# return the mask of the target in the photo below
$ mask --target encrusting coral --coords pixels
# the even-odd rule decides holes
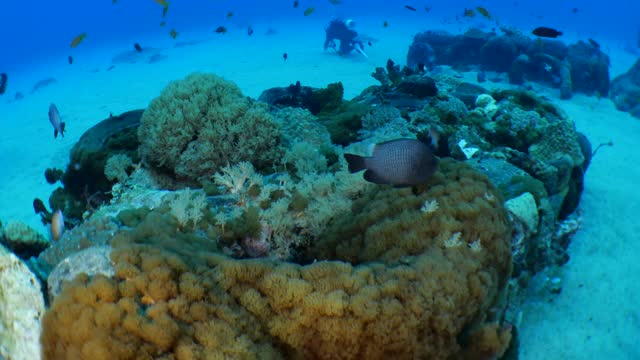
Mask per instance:
[[[67,285],[43,321],[46,330],[42,337],[44,359],[90,359],[94,360],[121,359],[162,359],[279,358],[271,343],[271,339],[259,325],[253,316],[236,303],[233,298],[216,287],[212,276],[205,267],[189,265],[177,256],[146,246],[128,246],[111,254],[116,266],[116,273],[113,280],[99,274],[91,279],[86,276],[80,276]]]
[[[467,353],[477,348],[485,356],[499,356],[507,347],[510,328],[486,327],[498,320],[492,312],[510,272],[510,229],[499,194],[483,175],[461,163],[444,159],[438,173],[424,186],[405,189],[372,187],[352,203],[352,215],[327,224],[301,263],[262,259],[235,259],[190,243],[167,245],[171,238],[161,234],[167,230],[151,224],[155,211],[151,211],[140,224],[120,233],[111,242],[116,273],[112,279],[99,276],[78,278],[64,288],[44,317],[42,341],[45,358],[114,359],[155,358],[161,359],[268,358],[319,359],[447,359],[475,355]],[[423,209],[426,203],[432,204],[430,212]],[[481,333],[472,329],[491,329]]]
[[[281,156],[281,135],[278,124],[269,113],[267,104],[255,102],[242,95],[240,89],[233,83],[215,75],[196,73],[188,76],[183,80],[171,82],[158,97],[153,100],[143,114],[138,132],[141,143],[140,154],[145,163],[160,172],[173,176],[178,180],[192,183],[212,174],[221,166],[249,160],[261,169],[269,169]]]

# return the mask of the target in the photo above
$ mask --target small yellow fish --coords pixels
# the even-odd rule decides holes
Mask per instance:
[[[467,17],[472,18],[476,16],[475,11],[472,9],[466,9],[465,7],[464,12],[464,17]]]
[[[307,8],[304,12],[304,16],[308,16],[314,12],[315,10],[315,8],[314,7],[311,7]]]
[[[53,214],[51,221],[51,225],[50,229],[51,231],[51,236],[54,241],[56,241],[60,239],[65,230],[63,213],[58,208]]]
[[[162,17],[165,17],[167,13],[169,8],[168,4],[165,6],[164,6],[162,14]]]
[[[170,36],[174,39],[178,36],[178,32],[175,31],[175,29],[172,29],[169,33]]]
[[[234,16],[234,13],[232,12],[228,12],[226,16],[227,19],[229,19]]]
[[[75,37],[72,41],[70,45],[71,48],[74,48],[80,44],[86,37],[87,36],[85,32],[84,32],[79,35]]]
[[[491,16],[489,12],[484,8],[479,6],[479,7],[476,8],[476,11],[485,17],[490,20],[491,18]]]
[[[161,5],[167,7],[169,4],[167,0],[154,0],[156,3]]]
[[[167,24],[165,23],[167,22],[163,21],[158,25],[161,27],[165,26]]]
[[[383,23],[383,27],[386,27],[384,28],[388,27],[389,23],[388,25],[388,21],[385,20]]]

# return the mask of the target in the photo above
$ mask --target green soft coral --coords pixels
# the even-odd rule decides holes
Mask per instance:
[[[154,99],[144,113],[138,133],[141,143],[140,152],[144,162],[159,171],[173,176],[179,180],[194,182],[217,171],[221,166],[249,160],[260,169],[269,169],[281,155],[281,132],[278,124],[269,113],[266,105],[254,102],[243,96],[240,90],[234,83],[212,74],[195,73],[182,80],[171,82],[158,97]]]

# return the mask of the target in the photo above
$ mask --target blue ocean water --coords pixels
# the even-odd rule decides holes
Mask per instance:
[[[2,6],[2,20],[0,24],[0,34],[3,40],[3,49],[0,64],[1,68],[12,70],[59,55],[68,53],[68,45],[75,36],[83,32],[89,35],[83,47],[87,49],[98,48],[115,40],[131,41],[136,38],[167,32],[171,27],[181,31],[193,29],[212,28],[220,24],[230,24],[243,28],[254,23],[274,23],[301,20],[306,9],[312,6],[316,10],[308,18],[328,20],[331,16],[360,17],[373,17],[379,20],[397,18],[404,23],[413,23],[417,26],[424,21],[456,22],[465,28],[469,21],[462,16],[465,8],[485,7],[499,23],[517,26],[527,30],[539,26],[549,26],[564,30],[567,34],[611,40],[613,46],[623,46],[637,50],[639,26],[637,16],[640,11],[640,4],[634,0],[600,1],[572,1],[566,0],[524,1],[514,0],[477,2],[460,0],[444,1],[417,1],[395,2],[380,0],[365,1],[343,0],[338,6],[322,0],[300,1],[299,7],[293,8],[293,0],[259,1],[205,0],[172,1],[165,19],[161,17],[163,7],[152,0],[133,1],[119,0],[114,3],[107,0],[98,1],[65,0],[59,1],[18,2],[7,1]],[[162,29],[158,25],[163,19],[167,22],[166,28]],[[403,5],[413,6],[417,12],[408,11]],[[226,17],[230,11],[235,14],[228,22]],[[493,22],[485,22],[484,26],[493,26]],[[300,28],[301,32],[313,29]],[[483,19],[476,19],[478,23],[483,23]]]
[[[0,188],[7,193],[25,177],[39,186],[34,193],[6,194],[0,205],[20,207],[20,211],[0,210],[0,220],[4,222],[15,216],[49,237],[49,230],[31,210],[33,197],[46,198],[52,189],[43,186],[42,171],[49,166],[65,167],[69,151],[85,130],[104,118],[147,105],[170,80],[177,80],[194,71],[221,72],[229,80],[237,82],[246,94],[255,98],[268,87],[286,86],[302,78],[302,83],[320,87],[341,79],[341,72],[349,73],[350,78],[345,80],[345,98],[350,99],[375,82],[370,76],[376,66],[384,66],[388,55],[379,49],[389,50],[397,64],[405,66],[408,47],[416,33],[431,30],[445,30],[458,35],[474,27],[488,32],[508,26],[518,29],[528,36],[540,25],[564,32],[559,39],[567,44],[590,39],[598,44],[601,51],[611,57],[612,78],[627,70],[640,53],[640,2],[632,0],[602,1],[554,0],[466,1],[366,1],[344,0],[287,1],[175,0],[166,2],[151,0],[6,1],[0,7],[0,73],[8,74],[7,91],[0,99],[0,122],[3,130],[0,162],[11,163],[10,169],[30,169],[34,173],[0,170]],[[600,320],[613,328],[598,332],[606,346],[598,355],[608,355],[616,359],[636,359],[639,353],[633,347],[640,333],[639,312],[625,310],[623,314],[608,315],[603,308]],[[368,59],[353,53],[343,58],[322,49],[326,24],[336,17],[355,20],[357,29],[375,38],[374,44],[366,48]],[[144,64],[127,79],[109,80],[108,73],[114,57],[126,51],[132,52],[134,43],[161,49],[174,49],[165,63],[185,64],[176,66]],[[50,141],[52,130],[46,116],[48,102],[56,102],[69,123],[67,137],[58,143],[46,143],[44,155],[34,134],[45,134]],[[217,60],[191,68],[188,59],[181,59],[176,43],[206,42],[207,56]],[[605,106],[601,118],[616,114],[614,109],[594,100],[599,94],[580,95],[561,104],[578,117],[587,107]],[[559,313],[550,299],[534,326],[528,328],[525,334],[543,339],[554,336],[543,332],[559,330],[543,324],[558,320],[545,315]],[[61,69],[55,71],[57,83],[65,83],[65,91],[58,93],[55,88],[31,96],[29,92],[35,81],[47,78],[47,69]],[[566,347],[574,347],[556,358],[561,359],[594,358],[578,349],[592,338],[587,335]],[[270,52],[255,52],[270,30],[282,37],[282,47]],[[518,341],[528,350],[521,359],[555,358],[543,349],[527,347],[527,338]],[[619,218],[619,222],[630,227],[610,230],[610,237],[627,238],[635,220]],[[625,283],[613,291],[617,294],[631,293],[629,307],[637,300],[637,288]],[[589,132],[593,147],[610,140],[606,130]],[[582,337],[584,328],[600,327],[585,319],[585,324],[562,330]],[[143,89],[117,98],[112,88],[128,86]],[[226,38],[216,47],[214,30],[221,26],[226,27]],[[31,114],[23,108],[35,106],[42,117],[19,118],[18,114]],[[610,273],[621,274],[629,263],[622,262]],[[582,288],[584,280],[578,279],[566,287]],[[481,16],[477,7],[486,8],[492,19]],[[21,129],[25,122],[38,122],[26,132]],[[87,34],[76,46],[71,47],[72,41],[81,34]],[[593,205],[597,196],[587,190],[587,200]],[[16,92],[22,92],[25,103],[15,100]],[[102,101],[91,104],[93,92]],[[385,41],[386,32],[397,45]],[[589,278],[594,285],[602,274]],[[474,17],[464,15],[467,9],[474,11]],[[326,67],[335,67],[334,71],[325,72]],[[177,34],[174,40],[170,34],[173,29]],[[625,60],[614,58],[623,53]],[[305,60],[296,64],[296,57]],[[289,57],[282,61],[283,52]],[[549,274],[548,281],[556,279]]]

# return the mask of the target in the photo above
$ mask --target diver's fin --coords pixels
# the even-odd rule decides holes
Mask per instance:
[[[354,45],[354,49],[366,58],[368,58],[367,54],[364,51],[359,43],[357,43]]]

